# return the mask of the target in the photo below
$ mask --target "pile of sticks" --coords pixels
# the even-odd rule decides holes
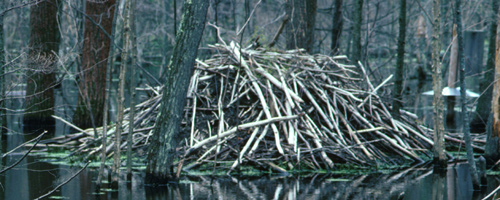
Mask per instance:
[[[188,99],[182,124],[183,136],[178,149],[185,171],[207,163],[224,163],[231,171],[242,163],[270,168],[280,171],[287,171],[282,164],[286,164],[291,168],[299,165],[317,169],[333,168],[336,163],[345,163],[371,165],[380,162],[398,164],[404,161],[419,161],[432,155],[432,131],[415,123],[417,116],[402,110],[400,119],[394,119],[391,114],[389,104],[392,100],[384,88],[393,76],[389,75],[379,85],[373,85],[362,64],[348,66],[346,56],[308,55],[299,50],[281,51],[268,51],[261,49],[242,49],[235,42],[228,44],[218,44],[209,47],[213,54],[212,58],[202,61],[198,59],[187,95]],[[153,129],[161,99],[161,95],[158,89],[150,88],[153,94],[151,98],[137,105],[138,114],[134,118],[133,148],[144,149],[147,145]],[[96,137],[91,128],[76,134],[50,139],[66,145],[73,141],[73,151],[88,156],[97,155],[101,150],[100,141],[101,133]],[[107,134],[110,142],[114,141],[114,129],[111,125]],[[128,111],[125,110],[124,131],[130,124]],[[107,152],[112,155],[112,143],[108,147]],[[122,142],[122,148],[126,149],[126,142]],[[124,140],[129,132],[123,132]]]

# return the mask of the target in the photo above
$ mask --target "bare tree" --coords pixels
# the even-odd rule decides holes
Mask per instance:
[[[462,0],[455,0],[455,8],[454,21],[457,27],[458,53],[458,58],[460,69],[459,77],[460,79],[461,106],[462,114],[462,130],[466,148],[468,164],[469,164],[469,169],[471,173],[472,180],[474,187],[479,187],[480,185],[473,153],[472,144],[470,133],[469,120],[469,113],[467,107],[465,75],[465,66],[464,45],[462,27],[462,21],[461,17],[462,7]]]
[[[116,0],[95,1],[87,0],[85,8],[86,16],[84,26],[84,38],[82,50],[82,68],[79,75],[80,82],[79,86],[80,94],[78,100],[76,111],[74,115],[73,122],[78,126],[84,128],[101,126],[103,116],[104,100],[106,84],[106,70],[107,62],[111,45],[111,40],[110,36],[112,29]]]
[[[4,130],[6,130],[7,122],[6,118],[5,99],[5,74],[4,76],[5,70],[5,52],[4,31],[4,14],[5,7],[4,0],[0,0],[0,54],[0,149],[2,149],[2,145],[1,147],[3,136]]]
[[[54,87],[56,87],[56,75],[57,69],[56,64],[56,60],[60,39],[59,35],[57,14],[58,10],[58,1],[54,0],[40,2],[30,7],[30,19],[29,62],[29,68],[27,74],[27,79],[25,107],[25,114],[23,119],[24,123],[38,127],[42,125],[53,126],[55,122],[51,115],[54,115]]]
[[[492,128],[492,132],[488,138],[487,146],[485,154],[488,159],[492,163],[497,161],[500,157],[500,80],[500,37],[500,32],[497,32],[496,43],[495,63],[494,84],[493,91],[492,110],[493,114],[492,123],[493,127]],[[497,17],[497,24],[500,23],[500,19],[499,21]]]
[[[476,110],[476,114],[471,124],[478,125],[485,127],[489,117],[492,113],[491,106],[492,106],[493,90],[492,83],[494,83],[495,59],[495,51],[497,36],[497,29],[498,25],[497,23],[499,11],[499,2],[496,0],[491,0],[491,14],[490,19],[491,19],[489,31],[489,38],[487,58],[486,67],[482,70],[485,72],[483,76],[480,81],[480,87],[479,91],[483,92],[481,96],[478,99]],[[498,159],[491,160],[487,159],[488,162],[496,162]],[[484,153],[488,154],[488,150]]]
[[[445,168],[447,164],[447,161],[445,153],[444,138],[443,109],[442,84],[440,55],[439,53],[441,49],[440,36],[440,25],[441,21],[440,19],[441,15],[440,10],[440,0],[433,0],[433,24],[432,43],[432,51],[433,87],[434,95],[433,99],[434,137],[434,161],[435,165],[441,168]]]
[[[137,52],[136,47],[135,20],[135,16],[136,0],[126,0],[126,6],[124,10],[124,21],[123,42],[122,63],[123,67],[121,68],[126,68],[127,64],[130,68],[130,81],[129,86],[130,100],[129,123],[129,128],[127,138],[127,180],[130,182],[132,178],[132,137],[134,129],[135,105],[135,89],[136,79],[135,68]]]
[[[357,62],[361,60],[361,54],[362,56],[361,47],[362,49],[361,40],[361,32],[362,20],[363,0],[355,0],[354,16],[353,27],[352,38],[353,36],[352,43],[352,50],[350,58],[352,62],[357,64]]]
[[[165,183],[169,180],[174,179],[171,168],[174,160],[177,144],[180,140],[179,136],[182,115],[186,101],[186,95],[190,79],[194,70],[195,59],[197,55],[199,45],[205,25],[207,11],[209,5],[208,1],[202,0],[185,0],[183,8],[183,13],[180,26],[180,30],[176,37],[176,42],[171,60],[162,80],[166,81],[162,90],[162,102],[160,108],[160,113],[157,118],[150,146],[148,152],[148,163],[146,171],[146,183],[152,184]]]
[[[286,24],[288,32],[287,36],[287,40],[286,44],[288,49],[303,48],[308,52],[312,53],[313,46],[314,40],[314,29],[316,13],[317,5],[317,0],[287,0],[286,5],[286,11],[288,16],[290,16],[290,21]]]
[[[331,49],[334,54],[338,52],[339,51],[338,49],[340,45],[339,43],[342,31],[343,25],[342,13],[343,7],[343,0],[335,0],[335,8],[333,16],[333,21]]]
[[[398,50],[398,54],[396,67],[395,80],[394,91],[393,110],[392,115],[398,120],[400,116],[400,107],[401,109],[403,99],[402,98],[403,73],[404,67],[405,44],[406,30],[406,0],[400,0],[400,10],[399,23],[399,27]]]

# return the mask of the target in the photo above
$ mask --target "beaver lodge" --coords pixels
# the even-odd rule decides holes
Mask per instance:
[[[331,169],[338,163],[346,163],[360,165],[374,165],[378,163],[397,164],[432,159],[433,131],[416,123],[417,116],[403,110],[398,121],[391,116],[389,92],[385,88],[393,75],[389,75],[379,84],[373,84],[362,65],[357,66],[346,64],[348,59],[344,56],[308,55],[299,50],[281,51],[273,51],[262,49],[240,49],[238,44],[232,42],[228,45],[219,43],[208,48],[214,53],[211,58],[203,61],[198,60],[190,83],[182,126],[185,137],[180,140],[178,151],[180,163],[184,170],[196,169],[205,164],[226,163],[218,166],[230,171],[240,165],[271,169],[281,172],[291,170],[299,165],[312,170]],[[136,153],[146,152],[157,114],[161,96],[158,91],[150,88],[153,97],[135,106],[138,113],[134,118],[133,147]],[[102,132],[96,139],[92,128],[74,134],[53,138],[44,142],[48,146],[69,148],[74,154],[85,156],[85,159],[99,156]],[[110,126],[106,135],[109,139],[107,151],[111,156],[114,137],[114,127]],[[461,137],[446,134],[447,142],[462,143]],[[127,109],[125,112],[124,130],[128,130],[130,122]],[[127,142],[122,142],[122,149],[126,150]],[[122,134],[124,141],[128,132]],[[478,141],[474,141],[477,149]]]

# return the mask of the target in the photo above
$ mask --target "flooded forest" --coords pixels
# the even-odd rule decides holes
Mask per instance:
[[[499,1],[494,0],[213,0],[20,0],[0,0],[0,199],[338,199],[500,199],[500,81]]]

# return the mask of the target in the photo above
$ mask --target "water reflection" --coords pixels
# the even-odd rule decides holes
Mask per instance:
[[[446,180],[446,173],[444,173],[438,170],[434,170],[434,172],[432,176],[432,199],[435,200],[440,200],[445,199],[445,197],[446,189],[445,191],[447,181]],[[450,199],[455,199],[454,196],[450,196]],[[448,188],[452,188],[454,187],[450,187]]]
[[[361,175],[321,174],[314,174],[298,176],[262,177],[245,177],[241,178],[226,176],[221,177],[205,176],[184,176],[179,183],[156,188],[145,186],[143,181],[144,177],[143,172],[134,172],[132,183],[128,187],[123,175],[118,191],[105,190],[100,193],[95,193],[96,169],[87,169],[51,196],[69,199],[149,199],[153,200],[162,199],[287,199],[291,200],[300,199],[479,199],[489,193],[499,184],[498,177],[492,176],[487,177],[487,185],[483,191],[473,191],[467,164],[457,164],[456,166],[450,165],[445,173],[433,173],[432,169],[417,167],[390,173],[377,172]],[[51,190],[77,172],[80,168],[39,162],[37,157],[32,157],[15,168],[0,176],[1,185],[0,192],[0,199],[32,199],[40,196]]]

